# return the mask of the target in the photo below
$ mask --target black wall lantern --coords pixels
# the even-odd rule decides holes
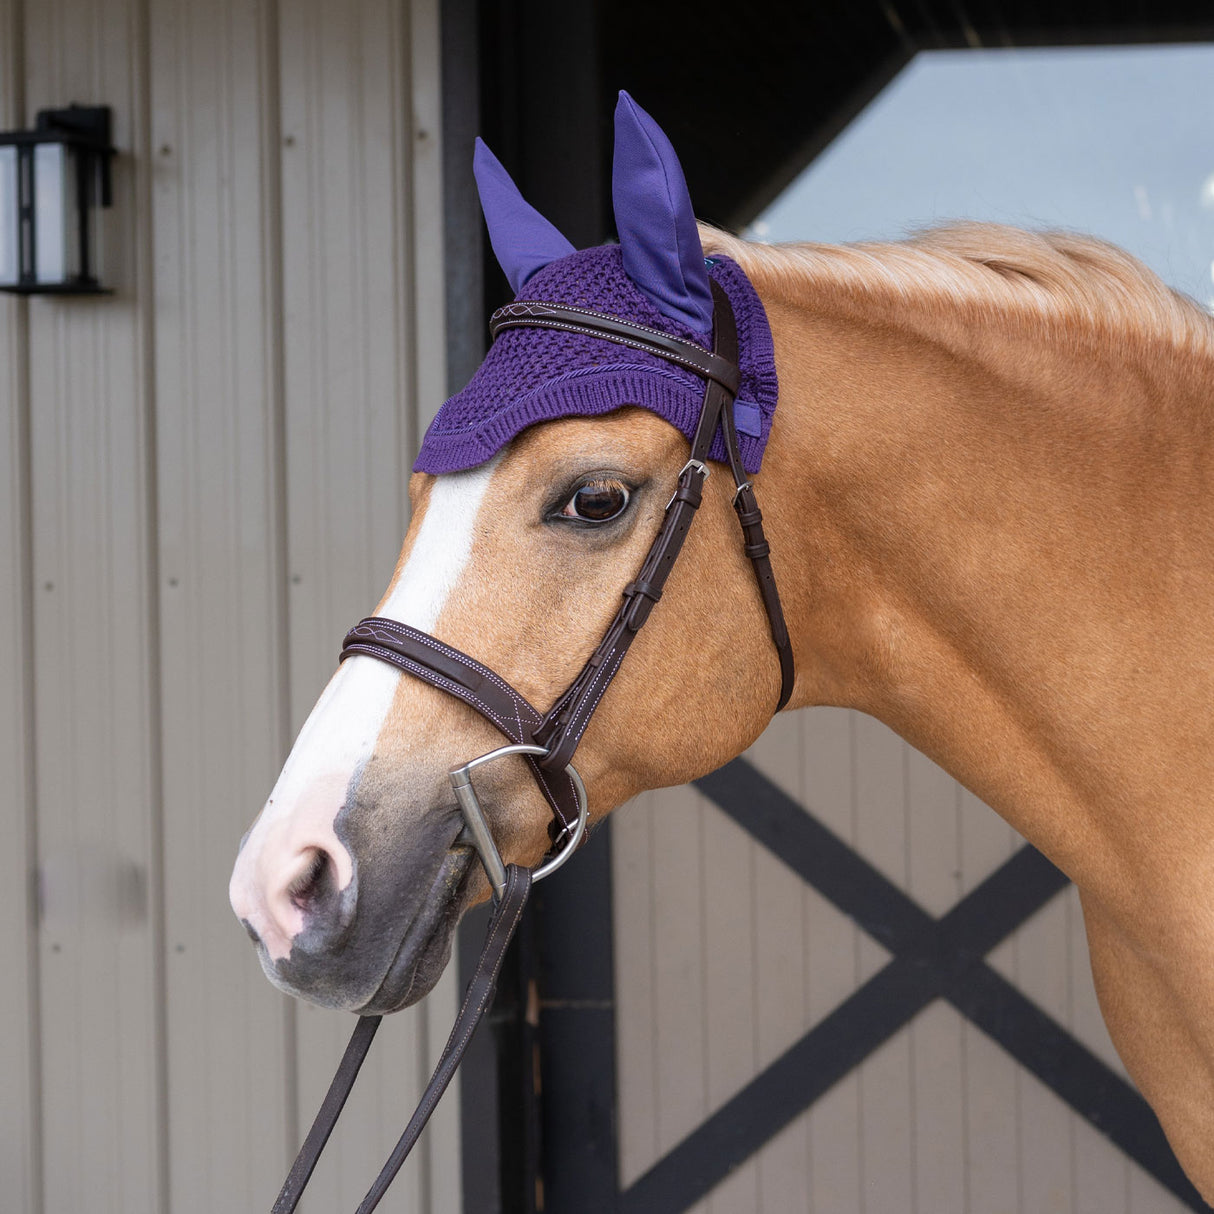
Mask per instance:
[[[111,205],[111,112],[109,107],[71,106],[66,109],[39,111],[33,131],[0,132],[0,290],[21,294],[106,294],[100,280],[101,229],[99,209]]]

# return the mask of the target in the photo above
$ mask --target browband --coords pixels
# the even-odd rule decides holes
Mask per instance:
[[[494,339],[501,330],[519,327],[537,327],[561,330],[605,339],[640,349],[681,365],[706,379],[715,380],[735,397],[740,383],[740,371],[736,362],[659,330],[604,313],[566,305],[557,305],[534,301],[517,301],[496,310],[490,318],[490,333]]]

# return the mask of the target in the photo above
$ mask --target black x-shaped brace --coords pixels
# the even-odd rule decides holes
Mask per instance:
[[[1028,844],[939,919],[934,918],[745,760],[737,759],[696,785],[739,825],[893,954],[893,959],[620,1195],[620,1214],[674,1214],[690,1207],[932,1002],[944,998],[1194,1211],[1208,1210],[1179,1167],[1148,1104],[1124,1080],[985,962],[986,955],[1064,888],[1068,878]]]

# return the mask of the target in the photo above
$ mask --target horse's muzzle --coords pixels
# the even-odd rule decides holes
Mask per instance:
[[[463,824],[453,808],[427,812],[412,826],[408,847],[394,853],[361,837],[358,815],[349,817],[350,834],[343,840],[354,860],[354,874],[340,891],[322,880],[299,901],[303,925],[291,939],[288,955],[275,958],[263,942],[257,941],[259,960],[270,982],[288,993],[325,1007],[354,1011],[391,1012],[419,1000],[433,987],[449,959],[455,927],[468,901],[469,874],[477,870],[471,849],[457,842]]]

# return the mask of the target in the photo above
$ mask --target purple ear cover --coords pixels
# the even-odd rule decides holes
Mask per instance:
[[[614,212],[626,273],[661,312],[701,334],[711,333],[713,308],[709,280],[684,174],[670,141],[652,118],[621,90],[615,114],[615,139],[612,186]]]
[[[495,255],[516,295],[533,274],[551,262],[574,252],[574,247],[556,228],[525,200],[505,169],[483,141],[476,138],[473,167],[481,204]]]

